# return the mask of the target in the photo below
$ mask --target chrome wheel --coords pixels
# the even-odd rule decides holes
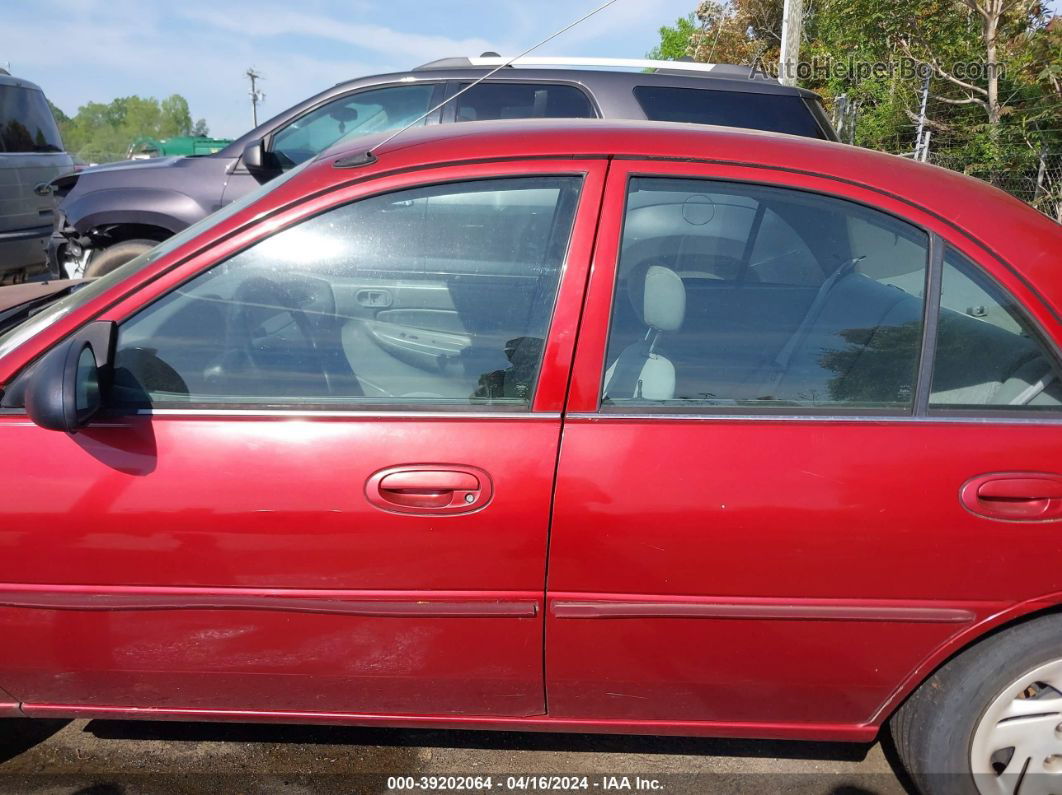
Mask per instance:
[[[991,703],[975,729],[971,745],[971,767],[978,790],[983,795],[1062,795],[1062,660],[1055,660],[1031,670],[1009,685]]]

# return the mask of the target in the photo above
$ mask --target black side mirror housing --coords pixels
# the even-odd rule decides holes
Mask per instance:
[[[241,158],[243,165],[247,170],[258,182],[263,183],[279,175],[282,170],[276,163],[276,157],[271,153],[266,151],[264,140],[258,140],[246,145]]]
[[[27,379],[21,387],[24,391],[24,406],[29,417],[42,428],[73,433],[85,426],[104,404],[104,396],[109,385],[116,328],[112,322],[99,321],[89,325],[51,350],[15,382]]]

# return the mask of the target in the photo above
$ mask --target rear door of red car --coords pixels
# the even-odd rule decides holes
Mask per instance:
[[[53,709],[127,707],[181,710],[516,716],[543,713],[542,609],[548,522],[564,395],[604,178],[605,161],[565,160],[460,165],[394,175],[315,197],[226,240],[108,311],[118,330],[112,409],[73,436],[39,428],[17,411],[0,416],[0,443],[19,480],[5,501],[0,539],[0,682],[35,715]]]
[[[1057,547],[1062,437],[1057,355],[1039,336],[1060,332],[1053,316],[1019,278],[944,222],[899,201],[837,180],[740,166],[616,160],[610,173],[564,428],[551,536],[546,647],[549,708],[556,717],[727,723],[729,732],[815,731],[821,736],[849,736],[874,717],[918,665],[973,622],[1017,601],[1062,590],[1062,577],[1052,557],[1034,551]]]

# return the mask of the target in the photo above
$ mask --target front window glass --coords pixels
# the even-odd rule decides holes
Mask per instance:
[[[133,274],[143,269],[199,235],[206,230],[228,219],[287,182],[308,166],[311,160],[305,164],[261,186],[161,243],[157,246],[102,276],[84,284],[0,336],[0,358],[6,355],[57,320],[98,297]]]
[[[991,408],[1017,410],[1057,410],[1062,404],[1062,384],[1057,363],[1022,316],[1013,300],[989,280],[965,257],[949,247],[945,256],[941,288],[941,303],[930,406],[938,408]]]
[[[693,179],[633,178],[630,183],[603,385],[605,406],[836,407],[908,410],[912,405],[920,349],[928,242],[924,232],[862,205],[796,190]]]
[[[480,405],[520,409],[530,406],[577,201],[580,178],[572,176],[493,179],[415,188],[372,197],[339,207],[282,231],[202,273],[120,325],[112,402],[127,406],[186,406],[190,403],[280,405],[395,404],[432,407]]]
[[[282,166],[287,167],[310,159],[342,139],[357,135],[399,129],[413,122],[428,111],[435,84],[416,83],[364,91],[337,99],[300,117],[274,135],[271,150],[280,160]]]

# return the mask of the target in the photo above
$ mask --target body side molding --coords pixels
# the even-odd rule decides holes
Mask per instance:
[[[618,595],[577,598],[573,597],[551,598],[550,611],[556,619],[694,618],[713,619],[850,621],[862,622],[972,623],[985,606],[980,604],[960,607],[929,604],[911,604],[870,600],[860,602],[839,600],[702,598]]]
[[[538,614],[540,595],[531,593],[507,593],[448,591],[373,591],[170,587],[118,587],[71,585],[38,585],[0,584],[0,607],[32,609],[87,611],[218,610],[259,610],[385,617],[459,617],[535,618]]]

